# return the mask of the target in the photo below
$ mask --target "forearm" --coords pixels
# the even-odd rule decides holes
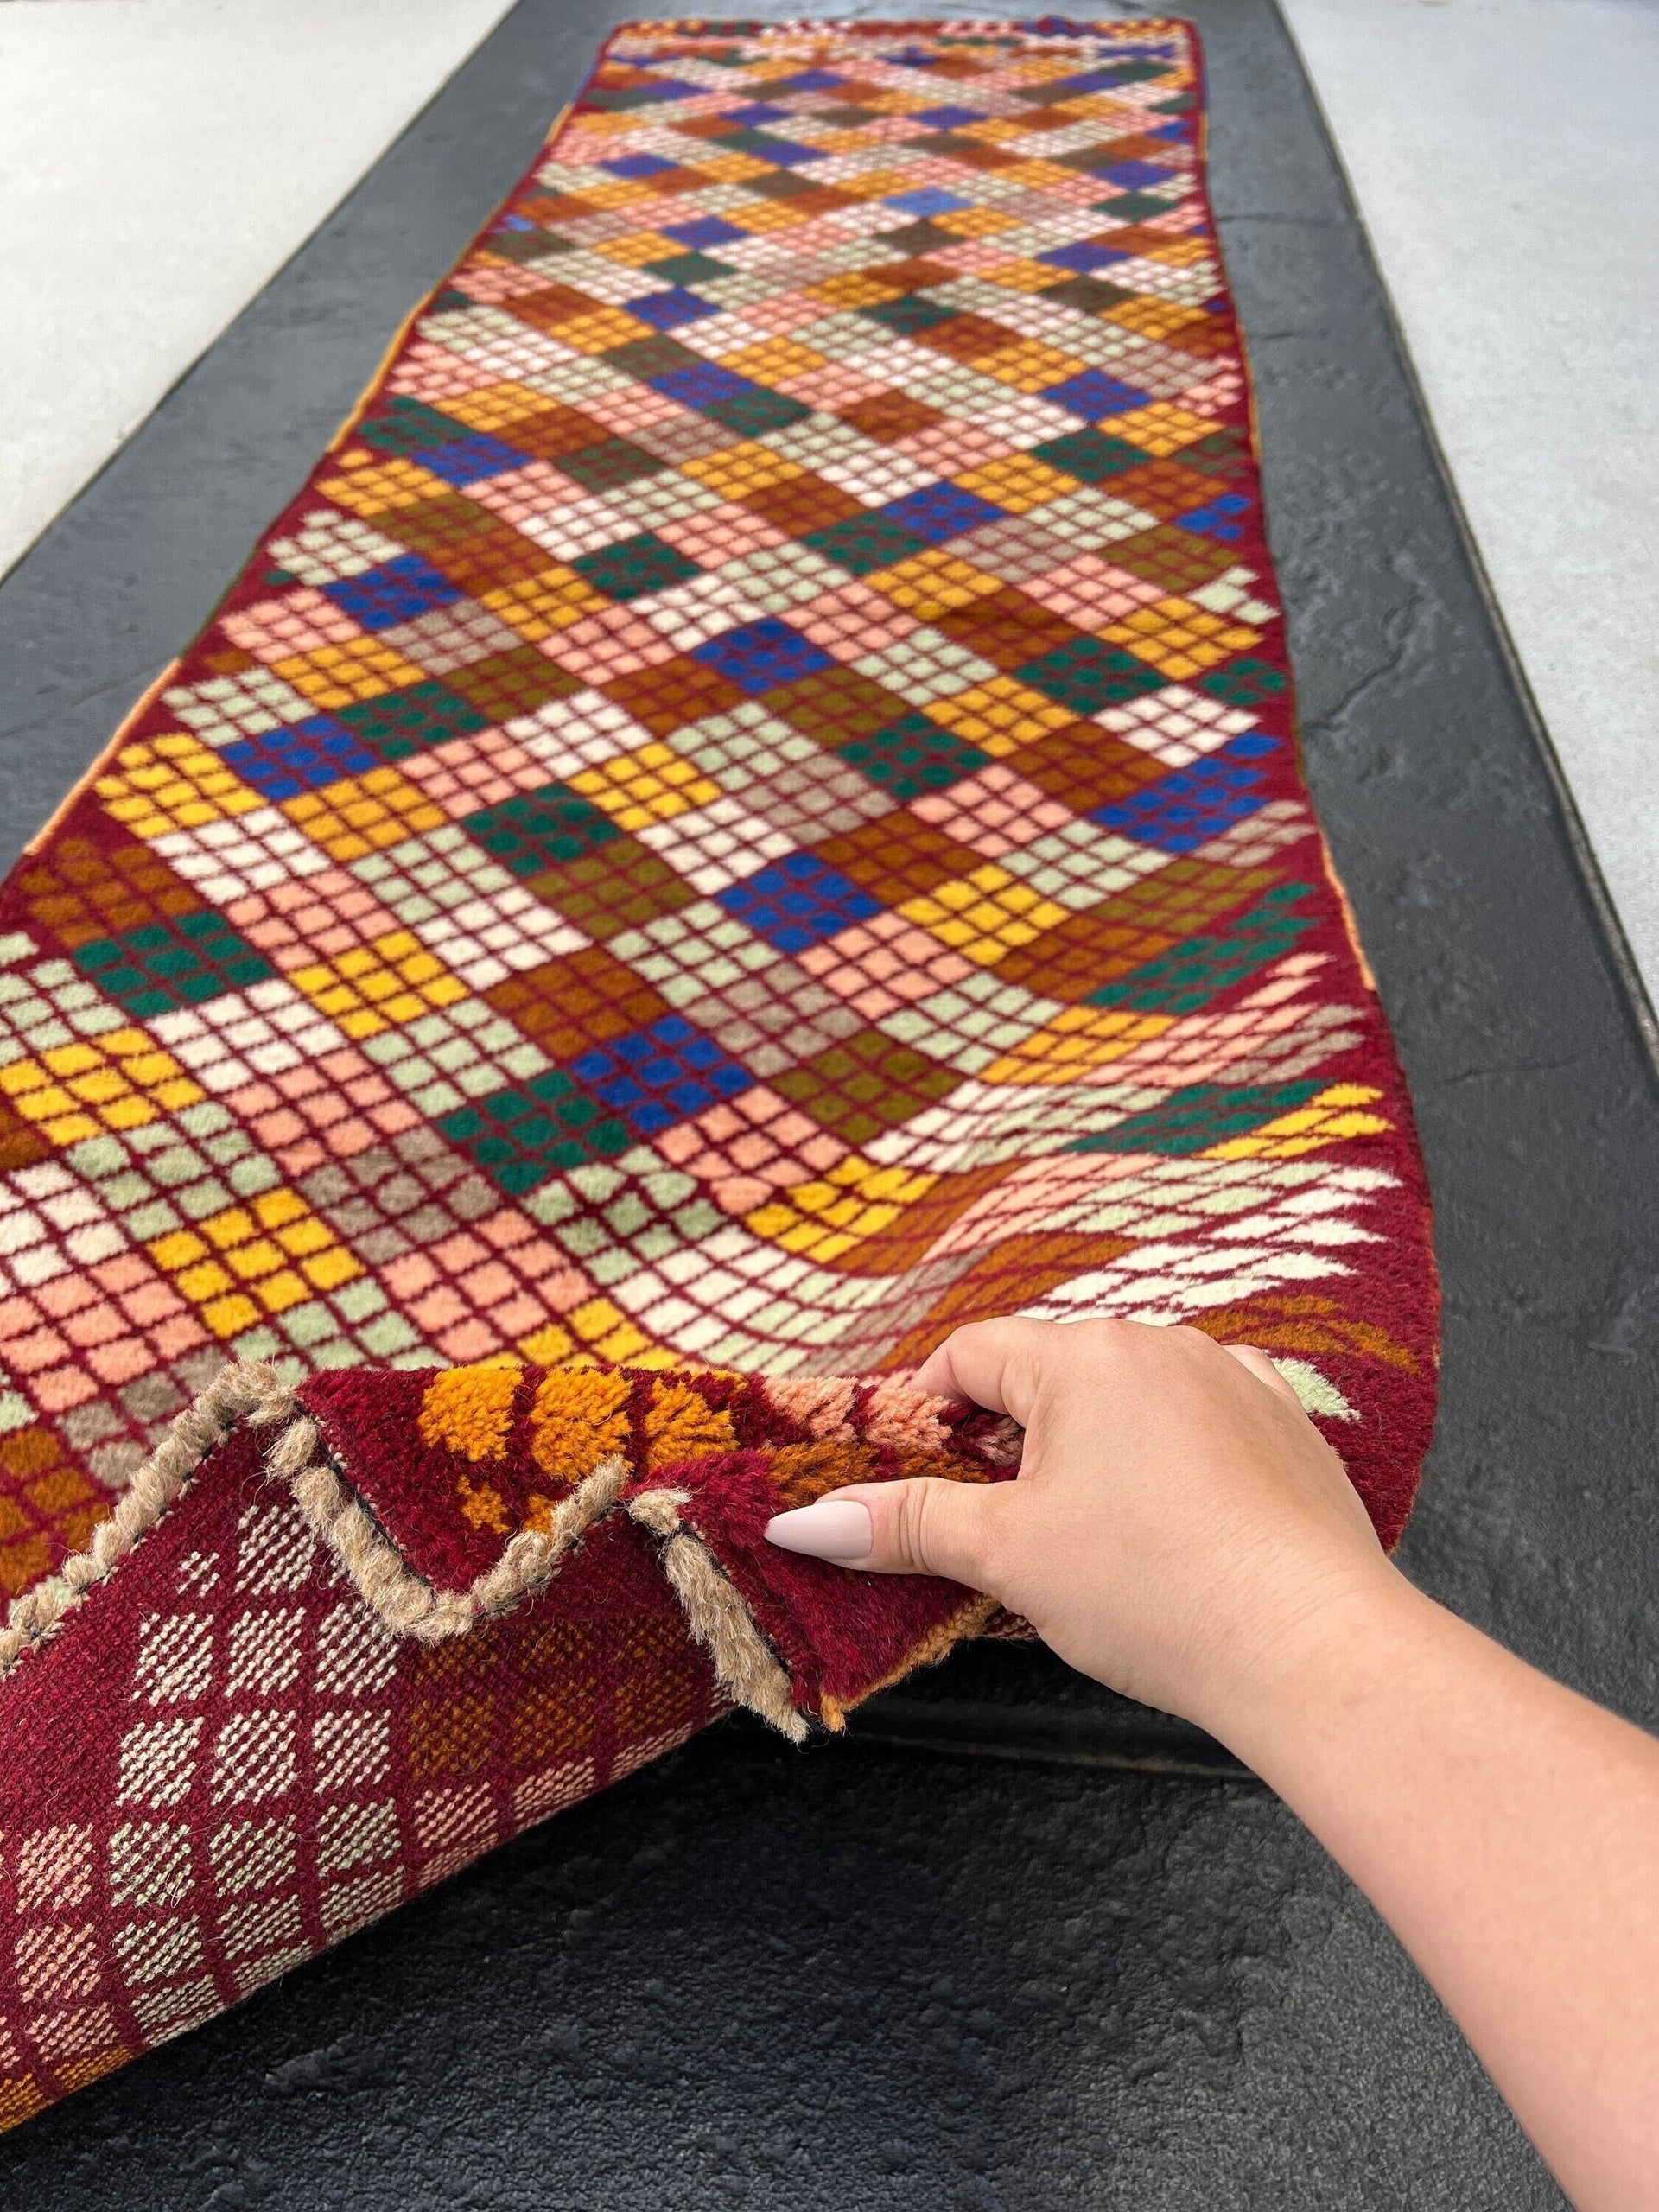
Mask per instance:
[[[1267,1354],[1180,1329],[1014,1319],[959,1329],[921,1370],[922,1387],[1011,1416],[1026,1432],[1019,1481],[981,1485],[922,1478],[854,1488],[770,1523],[773,1543],[870,1571],[939,1573],[991,1594],[1034,1624],[1051,1648],[1095,1679],[1209,1726],[1280,1791],[1370,1897],[1435,1986],[1583,2212],[1659,2207],[1659,1745],[1537,1675],[1411,1589],[1388,1563],[1347,1475]]]
[[[1389,1573],[1348,1617],[1329,1624],[1262,1696],[1243,1702],[1224,1729],[1236,1747],[1307,1823],[1388,1921],[1441,1997],[1582,2212],[1653,2204],[1659,2196],[1659,1744],[1527,1667]]]

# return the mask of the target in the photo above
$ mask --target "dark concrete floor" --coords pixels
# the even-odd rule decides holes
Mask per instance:
[[[1440,2009],[1366,1906],[1277,1802],[1252,1783],[1103,1770],[1076,1752],[1171,1747],[1039,1654],[969,1652],[914,1694],[938,1703],[934,1730],[1048,1749],[1024,1761],[933,1754],[856,1741],[797,1754],[735,1723],[519,1843],[220,2021],[44,2116],[0,2145],[5,2212],[442,2208],[925,2208],[1545,2207],[1562,2202]],[[1398,1033],[1423,1125],[1446,1291],[1445,1413],[1404,1560],[1426,1586],[1566,1679],[1651,1726],[1658,1720],[1659,1100],[1541,753],[1446,493],[1342,181],[1271,0],[1188,0],[1209,49],[1214,195],[1257,379],[1269,510],[1299,676],[1309,772]],[[0,847],[9,858],[96,752],[142,684],[191,633],[370,375],[390,333],[518,175],[620,7],[601,0],[526,0],[0,589]]]

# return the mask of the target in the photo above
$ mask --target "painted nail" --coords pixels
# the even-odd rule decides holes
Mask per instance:
[[[824,1498],[808,1506],[776,1516],[768,1522],[765,1532],[767,1541],[789,1552],[842,1564],[855,1565],[868,1558],[874,1544],[874,1520],[868,1507],[857,1500]]]

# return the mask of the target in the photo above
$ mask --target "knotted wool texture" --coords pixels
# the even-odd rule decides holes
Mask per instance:
[[[505,210],[407,327],[370,395],[219,607],[0,892],[0,2127],[178,2033],[741,1702],[797,1738],[965,1635],[1015,1628],[954,1585],[849,1574],[766,1547],[766,1515],[861,1478],[1008,1475],[1018,1438],[917,1396],[905,1378],[957,1322],[1004,1312],[1180,1322],[1274,1352],[1393,1541],[1433,1421],[1435,1296],[1423,1180],[1394,1053],[1299,774],[1288,668],[1261,518],[1245,372],[1203,188],[1198,50],[1184,23],[1024,24],[656,23],[626,28]]]

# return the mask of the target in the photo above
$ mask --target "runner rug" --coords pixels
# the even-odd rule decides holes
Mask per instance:
[[[916,1397],[903,1376],[959,1320],[1006,1312],[1178,1321],[1270,1349],[1345,1459],[1385,1539],[1400,1532],[1433,1418],[1435,1304],[1423,1181],[1393,1051],[1300,777],[1283,633],[1262,525],[1245,372],[1204,192],[1199,61],[1185,24],[664,24],[626,28],[507,207],[409,324],[369,397],[220,605],[0,892],[0,2126],[214,2012],[480,1853],[746,1702],[794,1736],[993,1619],[954,1586],[849,1576],[764,1547],[766,1514],[870,1473],[1007,1474],[1018,1441]]]

